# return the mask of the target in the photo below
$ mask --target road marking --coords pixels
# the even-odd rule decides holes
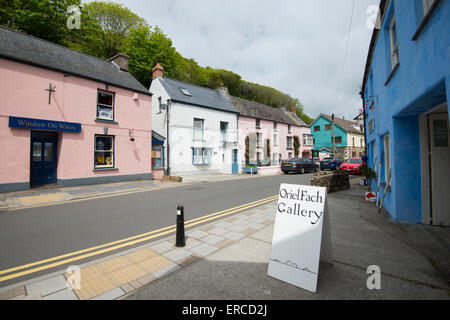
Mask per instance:
[[[176,231],[176,225],[174,225],[124,239],[78,251],[43,260],[20,266],[7,269],[0,271],[0,274],[5,274],[30,267],[65,258],[87,252],[111,246],[111,247],[71,258],[28,270],[6,276],[0,278],[0,282],[8,280],[54,267],[100,254],[115,250],[149,240]],[[270,197],[258,200],[253,202],[228,209],[190,220],[185,222],[185,228],[187,228],[234,213],[274,201],[278,198],[278,194]]]

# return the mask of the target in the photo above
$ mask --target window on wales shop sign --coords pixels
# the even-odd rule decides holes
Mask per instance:
[[[96,135],[95,136],[94,167],[97,169],[108,168],[114,168],[114,136]]]

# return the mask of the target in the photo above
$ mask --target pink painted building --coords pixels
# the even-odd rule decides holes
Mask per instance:
[[[275,167],[279,167],[282,160],[288,160],[296,157],[311,158],[314,143],[308,125],[305,123],[292,112],[286,111],[286,108],[275,108],[228,95],[229,100],[236,108],[240,113],[238,121],[239,139],[239,145],[241,152],[242,165],[245,165],[245,152],[246,138],[249,137],[249,160],[256,163],[260,166],[265,167],[270,166]],[[298,151],[298,155],[295,154],[294,145],[294,137],[298,137],[300,144]]]
[[[0,148],[3,154],[0,167],[0,193],[27,189],[34,186],[53,184],[71,186],[126,181],[141,179],[152,180],[152,168],[151,93],[128,73],[128,57],[120,54],[107,61],[66,48],[46,41],[4,28],[0,28],[0,91],[2,98],[0,105]]]

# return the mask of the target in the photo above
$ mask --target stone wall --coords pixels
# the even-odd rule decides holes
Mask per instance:
[[[347,172],[339,171],[333,171],[331,172],[319,172],[315,174],[311,177],[311,185],[314,186],[326,187],[328,193],[330,193],[341,190],[345,190],[350,188],[349,175]]]

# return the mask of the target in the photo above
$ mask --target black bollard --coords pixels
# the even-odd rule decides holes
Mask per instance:
[[[175,246],[178,247],[185,247],[185,241],[184,222],[184,207],[180,204],[177,208],[177,214],[176,233],[176,242]]]

